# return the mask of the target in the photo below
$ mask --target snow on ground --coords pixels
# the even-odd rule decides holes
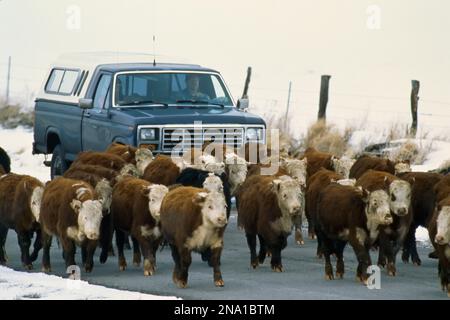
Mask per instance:
[[[57,300],[90,300],[94,299],[111,300],[172,300],[178,298],[171,296],[166,297],[123,290],[112,289],[97,285],[91,285],[85,281],[65,279],[61,277],[39,273],[18,272],[6,267],[0,266],[0,300],[34,299]]]

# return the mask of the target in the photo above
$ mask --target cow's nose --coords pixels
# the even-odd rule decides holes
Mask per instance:
[[[444,237],[440,235],[436,235],[435,240],[436,243],[441,244],[444,242]]]
[[[225,217],[221,217],[217,218],[217,221],[219,225],[225,225],[227,222],[227,218]]]
[[[98,239],[98,233],[94,232],[90,232],[92,233],[88,233],[87,236],[90,240],[94,240]]]
[[[403,216],[407,214],[407,209],[405,208],[401,208],[399,209],[398,210],[398,215]]]
[[[386,214],[385,217],[386,218],[384,218],[387,223],[392,223],[393,219],[391,214]]]
[[[295,213],[299,211],[300,207],[301,206],[295,206],[292,208],[292,212]]]

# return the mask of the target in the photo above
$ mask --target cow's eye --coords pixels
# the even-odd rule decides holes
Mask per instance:
[[[396,198],[394,194],[392,194],[391,197],[391,201],[396,201]]]
[[[213,209],[213,206],[210,205],[208,208],[211,210]]]
[[[285,194],[283,194],[283,199],[286,199],[287,197],[287,195]]]

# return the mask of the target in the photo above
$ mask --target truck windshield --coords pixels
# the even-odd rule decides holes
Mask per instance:
[[[220,77],[216,74],[204,73],[183,73],[179,72],[169,73],[149,73],[138,72],[121,74],[116,76],[114,97],[116,106],[130,106],[137,107],[169,105],[173,104],[186,106],[190,105],[201,106],[211,106],[232,107],[233,103],[227,90]]]

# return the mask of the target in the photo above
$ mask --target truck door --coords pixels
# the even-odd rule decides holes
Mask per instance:
[[[93,108],[84,111],[82,123],[82,150],[85,151],[89,150],[96,151],[104,151],[111,142],[112,140],[112,134],[110,128],[110,122],[108,110],[110,102],[111,90],[111,85],[112,75],[109,73],[102,73],[99,78],[93,96]]]

